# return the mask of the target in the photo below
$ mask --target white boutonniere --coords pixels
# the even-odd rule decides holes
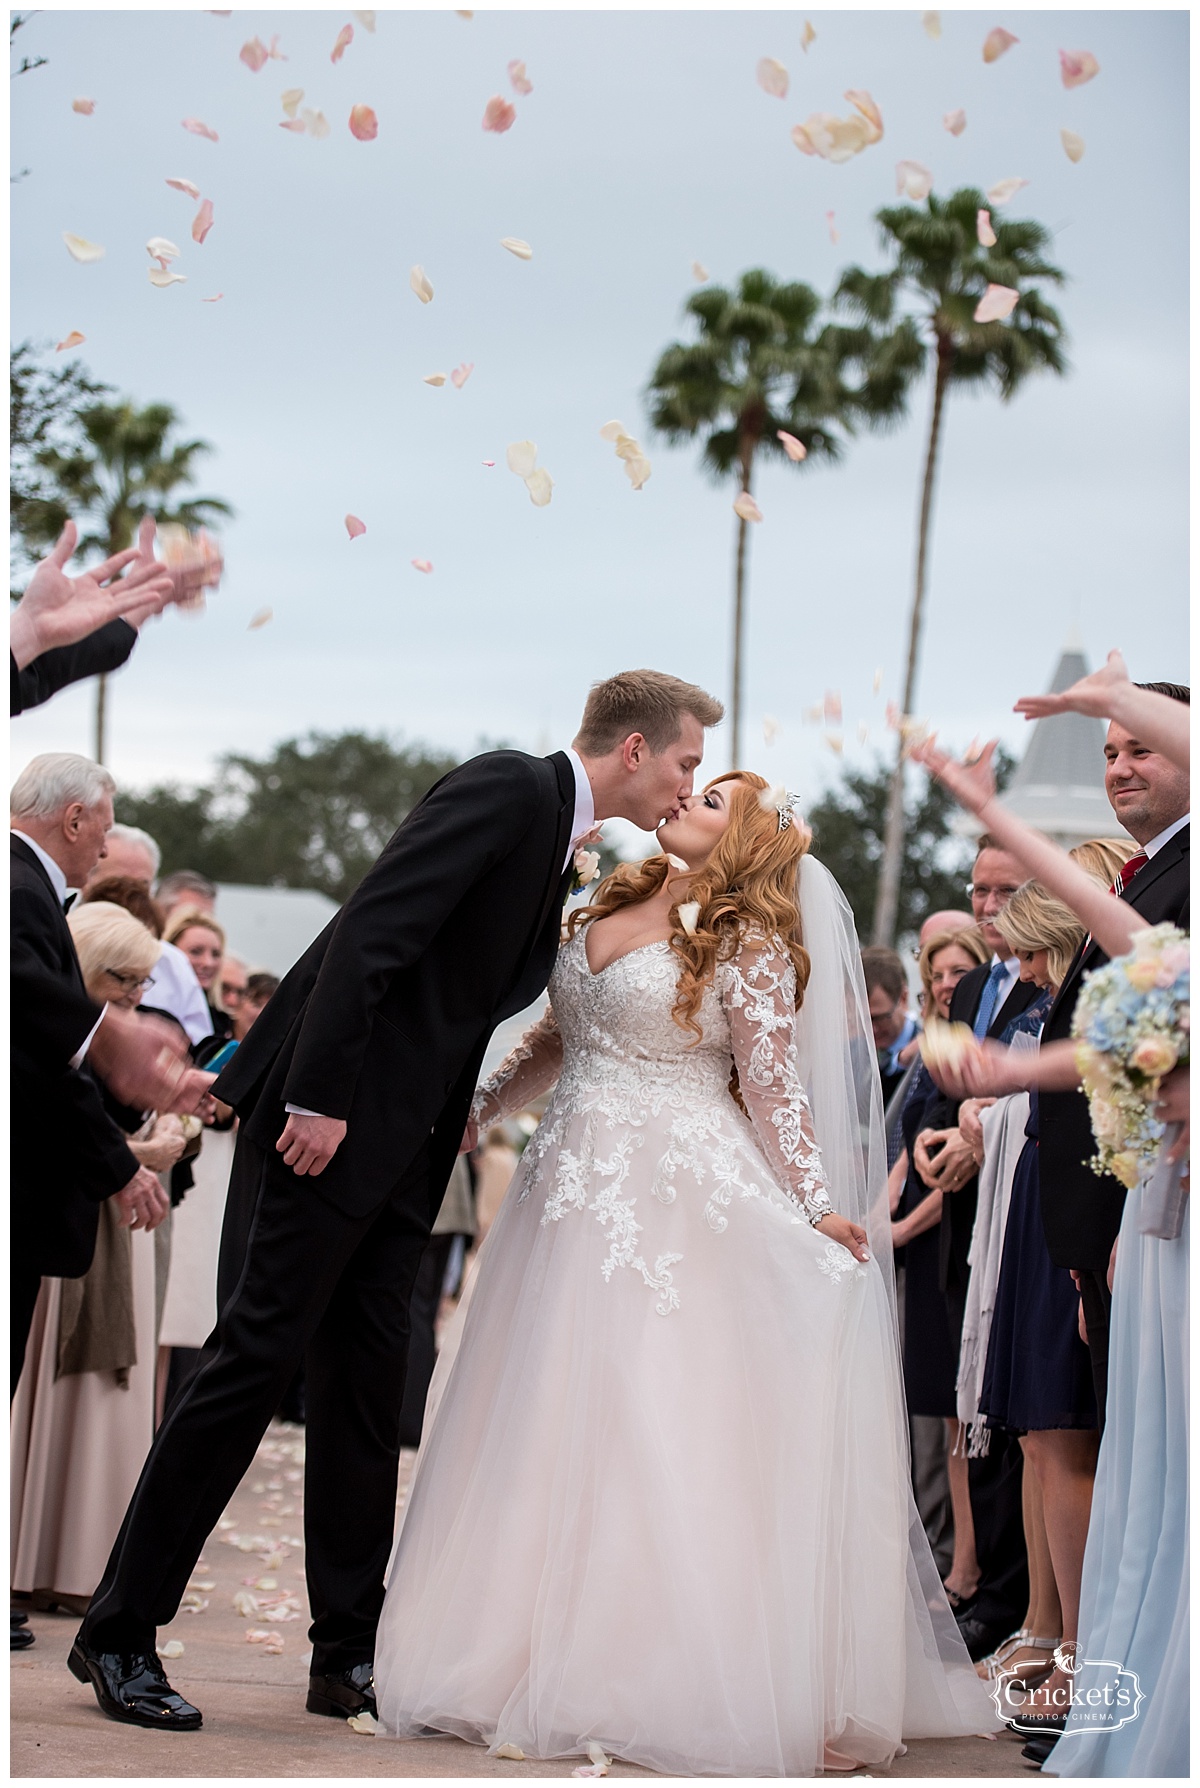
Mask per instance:
[[[596,826],[584,836],[574,853],[573,860],[573,871],[569,891],[569,897],[577,894],[594,881],[600,873],[600,852],[585,847],[593,842],[600,843],[600,827]]]

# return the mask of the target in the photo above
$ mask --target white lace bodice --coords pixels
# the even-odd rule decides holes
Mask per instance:
[[[757,1143],[778,1185],[813,1224],[832,1211],[810,1109],[796,1066],[794,968],[781,941],[747,940],[733,960],[719,966],[696,1015],[704,1033],[700,1041],[672,1019],[680,963],[665,939],[634,949],[592,974],[582,928],[560,951],[550,983],[549,1010],[477,1093],[473,1113],[482,1128],[520,1110],[556,1082],[554,1096],[530,1148],[535,1163],[557,1139],[562,1120],[586,1110],[635,1136],[651,1121],[667,1121],[670,1138],[659,1159],[653,1190],[658,1198],[672,1201],[677,1175],[686,1167],[696,1179],[713,1176],[705,1211],[712,1226],[720,1229],[734,1189],[756,1196],[759,1189],[745,1184],[743,1150],[720,1145],[734,1140],[739,1116],[730,1087],[733,1067]],[[562,1154],[548,1208],[571,1195],[571,1154]]]

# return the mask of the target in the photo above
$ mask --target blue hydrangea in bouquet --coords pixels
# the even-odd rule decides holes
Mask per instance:
[[[1087,977],[1075,1007],[1072,1029],[1083,1084],[1098,1152],[1089,1164],[1097,1171],[1110,1173],[1129,1189],[1136,1185],[1156,1151],[1164,1129],[1152,1110],[1162,1077],[1190,1061],[1190,952],[1188,935],[1169,923],[1141,931],[1132,950]]]

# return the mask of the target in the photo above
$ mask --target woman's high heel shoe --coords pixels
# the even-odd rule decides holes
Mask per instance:
[[[1048,1674],[1054,1663],[1053,1651],[1061,1642],[1060,1638],[1036,1636],[1030,1629],[1021,1628],[976,1665],[977,1673],[986,1681],[993,1682],[1004,1676],[1028,1686],[1033,1675],[1040,1678]],[[1022,1660],[1014,1667],[1009,1661],[1019,1650],[1034,1650],[1047,1654],[1048,1664],[1041,1659]]]

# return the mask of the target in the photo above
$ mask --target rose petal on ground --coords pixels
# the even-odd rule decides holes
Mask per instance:
[[[268,624],[273,618],[273,610],[269,607],[265,607],[255,612],[248,624],[248,630],[256,630]]]
[[[235,1592],[232,1599],[234,1609],[243,1618],[247,1618],[258,1611],[258,1600],[250,1591],[243,1589]]]
[[[331,62],[335,64],[341,60],[347,48],[353,40],[354,33],[353,26],[348,24],[341,27],[330,57]]]
[[[378,1722],[370,1713],[361,1713],[349,1717],[347,1721],[348,1728],[357,1734],[367,1736],[375,1736],[378,1730]]]
[[[516,116],[515,108],[501,96],[495,94],[487,103],[481,124],[484,130],[500,134],[510,129],[515,122]]]
[[[528,477],[533,472],[536,462],[537,451],[535,443],[531,441],[521,441],[509,445],[506,451],[506,462],[510,471],[522,478]]]
[[[285,1648],[285,1642],[282,1636],[273,1632],[268,1635],[263,1647],[264,1653],[272,1655],[282,1655]]]
[[[1084,139],[1076,133],[1068,129],[1062,128],[1060,135],[1064,150],[1070,160],[1074,163],[1078,163],[1084,155],[1086,146]]]
[[[300,102],[304,96],[304,90],[299,88],[293,88],[284,91],[281,97],[281,104],[286,116],[290,118],[294,118]]]
[[[213,225],[213,202],[209,199],[204,199],[193,221],[191,233],[194,241],[199,244],[203,244]]]
[[[944,127],[951,135],[958,136],[965,130],[967,121],[965,109],[959,108],[944,115],[943,120]]]
[[[531,260],[533,252],[531,246],[522,239],[509,237],[501,239],[501,246],[516,257],[525,261]]]
[[[759,86],[769,95],[782,99],[786,98],[789,88],[789,72],[783,64],[774,58],[764,57],[759,60],[756,66],[756,79]]]
[[[784,430],[777,430],[777,438],[781,443],[788,458],[794,462],[803,461],[807,456],[807,449],[798,438]]]
[[[927,198],[932,188],[933,177],[930,171],[924,165],[912,160],[904,160],[896,163],[896,189],[898,194],[919,201]]]
[[[517,1761],[525,1761],[525,1754],[521,1748],[512,1744],[506,1743],[497,1747],[493,1754],[498,1759]]]
[[[755,500],[749,492],[741,492],[733,504],[734,512],[742,519],[749,522],[759,522],[764,518]]]
[[[806,18],[800,40],[802,49],[806,54],[810,45],[816,38],[817,34],[810,21]]]
[[[1018,290],[990,283],[985,293],[974,311],[974,322],[984,323],[1002,320],[1010,315],[1019,301],[1020,295]]]
[[[259,38],[256,36],[244,44],[239,53],[239,59],[253,72],[259,72],[268,60],[268,50]]]
[[[1099,65],[1094,55],[1089,51],[1069,52],[1059,50],[1060,64],[1063,87],[1070,89],[1079,86],[1094,78],[1099,71]]]
[[[835,226],[835,212],[831,210],[825,214],[831,243],[836,246],[840,239],[840,235]]]
[[[366,533],[366,526],[360,519],[352,514],[346,514],[345,519],[345,525],[350,539],[354,539]]]
[[[847,90],[844,96],[866,120],[876,134],[870,138],[871,142],[877,140],[883,135],[883,119],[878,106],[867,90]]]
[[[105,249],[101,246],[69,232],[63,232],[62,238],[71,257],[79,263],[93,263],[104,257]]]
[[[460,365],[451,372],[450,379],[455,388],[461,390],[469,378],[474,368],[474,363],[460,363]]]
[[[982,51],[983,61],[988,64],[993,63],[1020,40],[1003,27],[995,27],[985,38]]]
[[[447,374],[440,372],[434,374],[424,376],[422,382],[434,387],[442,387],[446,382]]]
[[[433,569],[432,562],[426,559],[418,559],[414,558],[411,561],[412,566],[421,573],[428,574],[432,573]]]
[[[168,178],[165,183],[170,187],[180,191],[197,200],[200,198],[200,188],[192,181],[182,178]]]
[[[171,1639],[158,1648],[158,1655],[163,1658],[168,1659],[178,1658],[184,1654],[185,1648],[182,1642],[177,1639]]]
[[[410,288],[423,304],[433,301],[434,290],[423,268],[419,264],[412,267],[410,274]]]
[[[370,106],[363,104],[353,106],[349,119],[349,126],[351,133],[358,141],[374,141],[378,134],[378,126],[377,115]]]
[[[86,338],[83,333],[73,330],[61,341],[57,345],[55,351],[59,352],[73,348],[83,343]]]
[[[990,212],[986,209],[982,208],[977,211],[976,223],[978,240],[981,246],[988,247],[995,246],[997,239],[992,223]]]
[[[940,11],[925,11],[922,16],[922,24],[928,36],[933,39],[941,39],[941,24]]]
[[[507,69],[511,85],[514,91],[523,96],[528,96],[533,90],[532,84],[528,81],[525,62],[518,60],[508,62]]]
[[[201,120],[194,118],[185,118],[182,122],[182,127],[193,134],[215,142],[219,140],[217,133]]]
[[[681,928],[689,936],[695,936],[701,909],[699,901],[691,901],[680,904],[677,908],[677,914]]]
[[[997,183],[987,190],[986,196],[992,206],[999,207],[1009,202],[1018,191],[1029,184],[1029,180],[1019,177],[1009,177]]]
[[[279,127],[291,132],[299,134],[305,133],[306,125],[302,120],[296,119],[287,119],[280,121]]]
[[[548,505],[551,500],[553,485],[553,481],[546,468],[538,467],[524,478],[533,505],[541,507]]]
[[[172,242],[164,237],[151,237],[146,244],[147,252],[154,258],[164,263],[169,260],[179,258],[180,249]]]
[[[607,1769],[597,1765],[588,1764],[574,1768],[571,1773],[573,1777],[598,1777],[607,1775]]]
[[[372,10],[356,10],[354,15],[368,33],[373,34],[376,28],[376,13]]]
[[[694,261],[691,265],[691,272],[694,279],[699,283],[706,283],[710,276],[708,271],[700,261]]]
[[[85,98],[78,98],[72,101],[72,110],[80,115],[91,116],[94,112],[96,103],[93,99]]]
[[[167,287],[175,283],[186,283],[186,276],[176,272],[167,266],[160,264],[147,269],[151,285],[162,288]]]

